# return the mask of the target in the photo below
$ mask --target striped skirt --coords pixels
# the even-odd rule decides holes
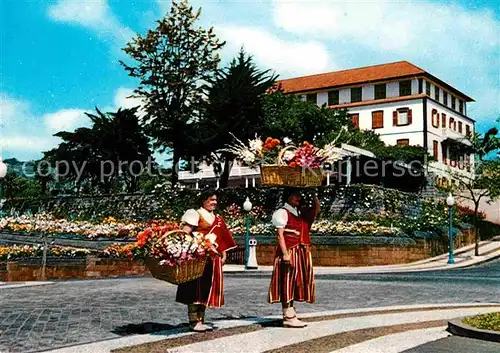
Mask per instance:
[[[314,277],[311,254],[308,247],[300,245],[296,247],[289,249],[290,259],[290,264],[283,264],[281,254],[275,258],[273,272],[268,297],[268,303],[288,303],[295,301],[311,303],[315,303],[315,292]]]
[[[203,275],[196,280],[178,285],[176,297],[177,302],[185,304],[200,304],[205,306],[218,308],[224,306],[223,277],[223,269],[221,257],[217,256],[218,257],[213,257],[207,261]]]

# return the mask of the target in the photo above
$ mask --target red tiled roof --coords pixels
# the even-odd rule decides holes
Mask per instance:
[[[279,82],[285,93],[295,93],[344,86],[387,80],[405,77],[418,76],[427,76],[440,85],[444,85],[449,89],[460,95],[468,101],[473,99],[469,97],[450,86],[418,67],[406,61],[401,61],[392,63],[378,65],[346,70],[294,78],[281,80]]]

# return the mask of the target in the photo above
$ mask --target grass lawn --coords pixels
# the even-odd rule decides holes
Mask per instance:
[[[463,322],[466,324],[479,329],[487,330],[496,331],[500,332],[500,312],[491,313],[484,314],[464,319]]]

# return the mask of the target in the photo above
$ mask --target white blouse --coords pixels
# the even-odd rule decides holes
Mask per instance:
[[[198,226],[200,217],[200,213],[204,219],[211,225],[215,220],[215,214],[212,212],[210,212],[203,208],[201,208],[197,210],[193,209],[188,209],[184,214],[181,219],[181,223],[182,222],[186,223],[192,226]]]
[[[287,203],[285,203],[283,207],[283,208],[277,210],[273,213],[272,220],[272,224],[277,228],[285,228],[285,227],[288,222],[288,215],[287,210],[293,214],[293,215],[297,216],[299,215],[299,211],[298,210]]]

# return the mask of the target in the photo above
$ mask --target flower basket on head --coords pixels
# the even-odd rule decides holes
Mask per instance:
[[[237,159],[241,160],[244,164],[252,166],[260,165],[261,183],[268,186],[314,187],[321,186],[324,178],[322,164],[326,161],[331,160],[333,154],[331,149],[320,149],[305,141],[300,147],[293,145],[289,139],[285,138],[283,141],[285,145],[283,147],[280,140],[272,138],[267,138],[264,142],[257,137],[249,142],[248,147],[236,138],[237,143],[224,150],[235,154]]]
[[[302,149],[290,145],[280,149],[276,161],[277,164],[263,164],[260,166],[261,176],[261,181],[263,185],[274,186],[310,187],[322,186],[323,174],[318,161],[309,164],[309,166],[304,166],[298,165],[297,160],[300,158]],[[308,144],[304,144],[304,146],[313,146]],[[320,157],[318,158],[321,160],[324,158]]]
[[[191,235],[181,230],[174,230],[166,231],[166,227],[157,227],[153,228],[149,228],[138,234],[138,245],[142,250],[145,264],[154,278],[174,284],[180,284],[195,280],[202,277],[208,256],[216,251],[215,235],[196,232]]]

